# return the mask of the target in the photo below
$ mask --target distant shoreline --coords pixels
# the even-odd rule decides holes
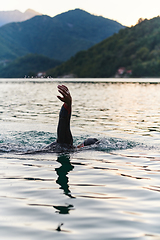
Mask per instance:
[[[78,83],[155,83],[156,84],[160,83],[160,78],[0,78],[0,83],[21,83],[25,82],[42,83],[46,83],[59,82]]]

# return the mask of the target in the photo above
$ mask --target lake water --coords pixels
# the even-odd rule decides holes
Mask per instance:
[[[84,81],[66,80],[65,84],[69,87],[73,97],[73,105],[71,127],[75,146],[89,136],[100,139],[100,145],[66,153],[47,153],[25,154],[28,150],[39,150],[56,139],[56,132],[59,110],[62,104],[57,98],[57,84],[64,83],[64,79],[52,80],[47,80],[4,79],[0,81],[0,213],[0,231],[1,239],[10,240],[33,240],[65,240],[91,240],[122,239],[149,240],[160,239],[160,86],[158,79],[143,79],[125,83],[112,82],[116,80],[107,80],[89,79]]]

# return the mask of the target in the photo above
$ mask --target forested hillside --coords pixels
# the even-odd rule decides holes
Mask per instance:
[[[60,61],[51,59],[42,55],[32,54],[30,54],[26,55],[26,56],[18,58],[14,61],[8,64],[7,66],[3,67],[1,65],[0,70],[0,78],[16,78],[33,77],[37,76],[37,73],[42,73],[49,69],[49,68],[53,68],[62,63]]]
[[[124,70],[120,76],[145,77],[160,77],[160,17],[157,17],[150,20],[145,19],[145,20],[140,19],[138,24],[130,28],[122,29],[117,33],[86,51],[82,51],[78,53],[68,61],[57,67],[47,72],[47,74],[53,77],[63,76],[69,74],[73,74],[78,77],[87,78],[113,77],[118,73],[118,69],[122,69]]]
[[[92,15],[84,11],[79,9],[75,9],[61,14],[56,16],[52,18],[48,16],[37,16],[33,18],[23,22],[12,23],[5,25],[0,28],[0,61],[8,60],[12,60],[30,53],[42,54],[48,57],[62,61],[68,60],[71,56],[75,55],[78,51],[85,50],[106,38],[119,31],[123,26],[117,22],[112,20],[107,19],[102,17]]]

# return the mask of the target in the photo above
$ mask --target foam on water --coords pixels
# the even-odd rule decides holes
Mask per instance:
[[[54,133],[39,131],[41,132],[35,131],[28,131],[26,132],[13,132],[8,136],[0,136],[0,151],[3,152],[13,152],[17,153],[20,152],[35,151],[39,151],[44,148],[51,143],[55,141],[56,141],[56,134],[52,134]],[[106,137],[98,139],[98,143],[90,146],[87,146],[79,150],[90,150],[105,151],[109,152],[115,150],[128,149],[143,146],[142,144],[129,140],[125,140],[118,138],[104,138]],[[74,146],[76,146],[83,142],[83,141],[90,136],[87,135],[85,136],[80,136],[74,137]],[[75,151],[77,150],[76,148]]]

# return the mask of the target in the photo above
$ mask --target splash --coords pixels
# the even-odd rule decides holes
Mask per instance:
[[[83,149],[93,149],[99,151],[103,151],[110,152],[114,150],[114,151],[117,150],[121,150],[134,148],[138,146],[140,146],[140,144],[132,141],[126,140],[115,138],[104,138],[97,141],[99,142],[91,146],[87,146]]]
[[[53,133],[46,132],[40,131],[42,132],[34,131],[28,131],[24,132],[13,132],[3,135],[0,136],[0,152],[21,152],[34,151],[38,151],[49,144],[51,142],[55,141],[56,137],[55,136]]]
[[[28,131],[26,132],[13,132],[7,135],[0,136],[0,152],[39,152],[44,150],[48,145],[56,140],[56,134],[50,133],[52,132],[34,131]],[[142,145],[133,141],[132,141],[116,138],[106,138],[106,137],[99,140],[98,143],[93,145],[84,147],[79,151],[88,150],[105,151],[109,152],[114,150],[129,149],[134,148],[138,146]],[[74,146],[76,146],[80,143],[84,141],[88,136],[76,136],[78,137],[74,137]],[[58,147],[58,151],[61,151],[65,149],[59,148]],[[50,151],[46,151],[44,152],[48,152]],[[56,153],[56,148],[55,151]]]

